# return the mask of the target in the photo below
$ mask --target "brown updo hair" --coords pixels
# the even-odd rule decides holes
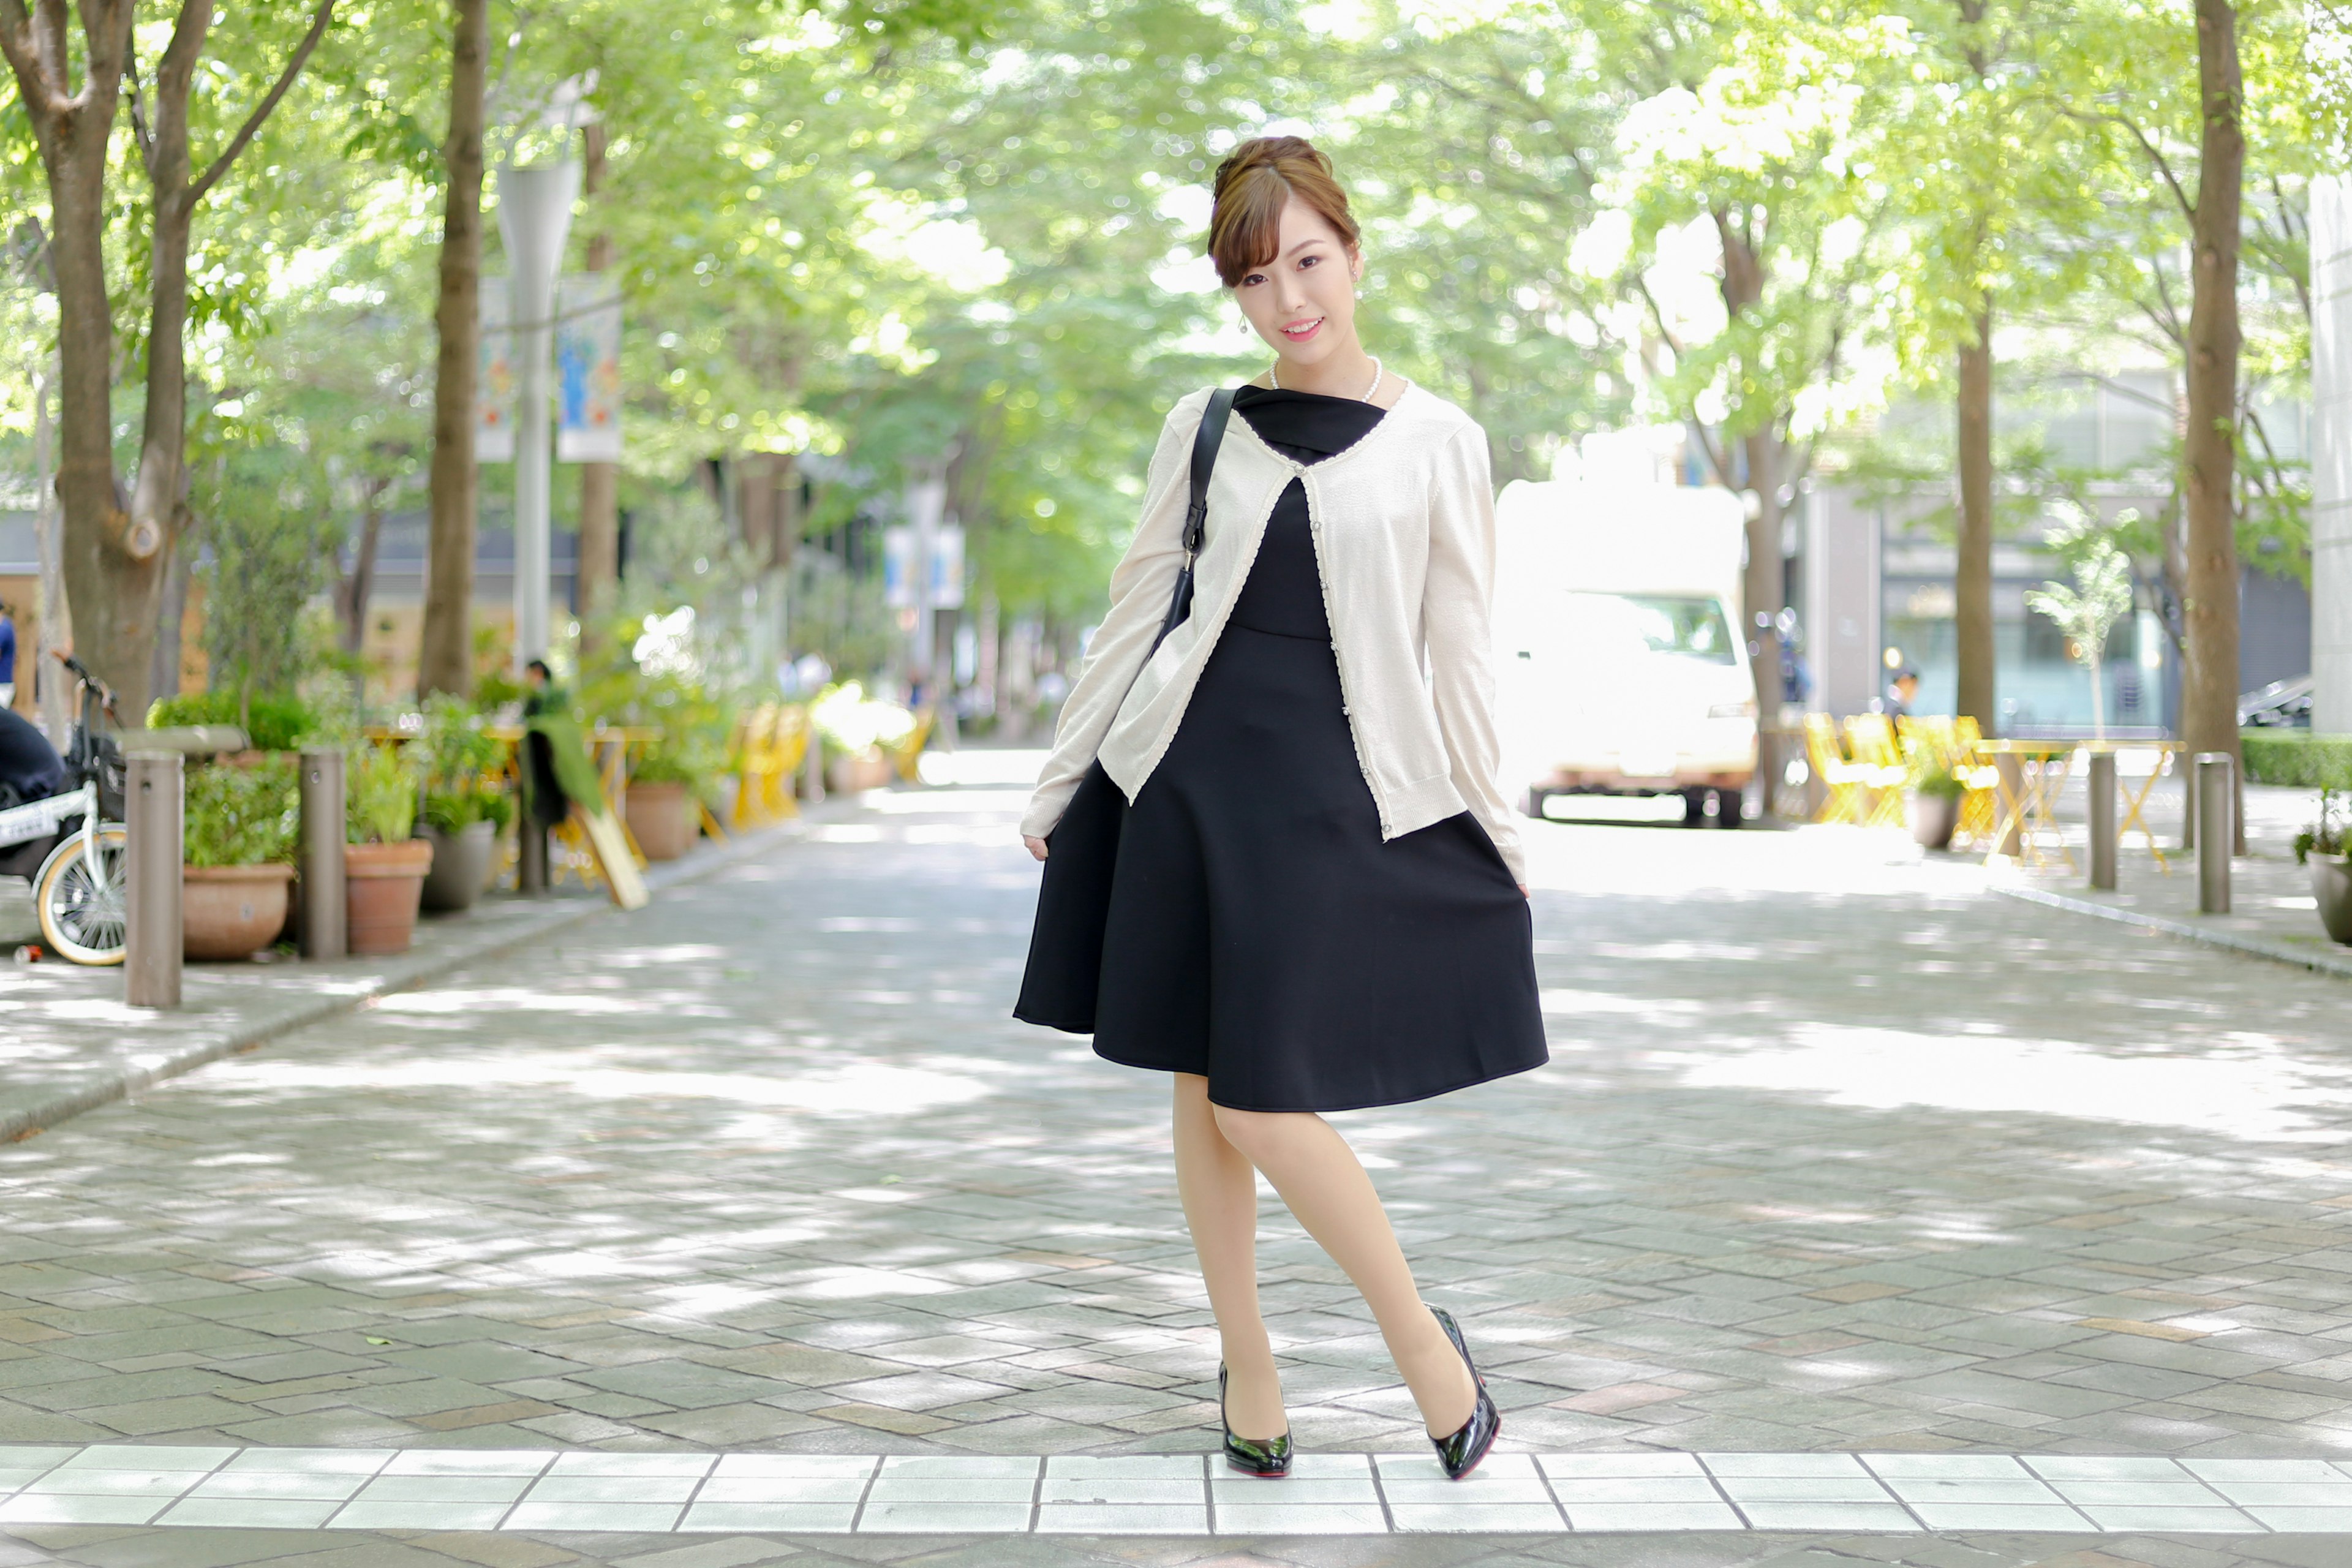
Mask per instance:
[[[1280,216],[1288,200],[1296,195],[1330,224],[1351,251],[1360,244],[1360,231],[1349,212],[1349,198],[1335,178],[1329,159],[1305,138],[1276,135],[1245,141],[1218,165],[1214,177],[1207,250],[1225,287],[1235,287],[1246,273],[1273,260],[1277,252]]]

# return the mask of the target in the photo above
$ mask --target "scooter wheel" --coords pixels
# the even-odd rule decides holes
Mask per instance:
[[[37,873],[34,884],[36,906],[44,937],[59,955],[79,964],[101,966],[123,963],[127,942],[126,870],[127,830],[122,825],[104,824],[97,829],[95,857],[84,853],[88,841],[77,831],[53,850]]]

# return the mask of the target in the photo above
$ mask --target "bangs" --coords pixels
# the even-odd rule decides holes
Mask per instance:
[[[1242,173],[1220,197],[1213,213],[1208,249],[1223,285],[1235,287],[1245,274],[1274,260],[1278,251],[1281,216],[1293,193],[1290,184],[1274,167],[1262,166]]]

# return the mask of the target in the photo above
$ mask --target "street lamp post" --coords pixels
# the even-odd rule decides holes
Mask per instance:
[[[925,468],[907,483],[907,503],[913,532],[909,576],[915,619],[911,664],[913,679],[922,685],[926,698],[935,700],[934,675],[936,624],[932,583],[946,493],[944,466]]]
[[[509,265],[510,313],[520,373],[515,453],[514,660],[518,675],[530,660],[545,657],[550,638],[551,437],[549,413],[555,291],[568,228],[581,178],[578,163],[566,160],[535,167],[501,169],[499,185],[499,222]]]

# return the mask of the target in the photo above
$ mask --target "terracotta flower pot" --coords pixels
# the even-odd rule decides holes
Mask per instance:
[[[833,794],[850,794],[885,787],[893,776],[893,767],[888,756],[877,747],[855,755],[836,755],[827,764],[827,788]]]
[[[2306,868],[2321,921],[2330,938],[2337,943],[2352,944],[2352,857],[2323,855],[2315,851],[2307,856]]]
[[[433,861],[434,848],[428,840],[412,839],[402,843],[345,845],[348,952],[353,955],[380,955],[404,952],[410,947],[424,881]]]
[[[1907,797],[1909,826],[1916,842],[1924,849],[1948,849],[1957,828],[1961,803],[1960,797],[1932,795],[1913,792]]]
[[[418,837],[433,847],[432,865],[421,889],[421,908],[427,912],[453,912],[469,909],[486,888],[496,847],[496,824],[480,819],[450,835],[429,824],[419,824]]]
[[[286,927],[294,868],[285,863],[209,868],[184,867],[183,886],[184,956],[192,961],[242,961],[273,942]]]
[[[678,782],[630,783],[625,791],[625,813],[629,830],[648,861],[667,861],[680,858],[694,843],[697,825],[687,784]]]

